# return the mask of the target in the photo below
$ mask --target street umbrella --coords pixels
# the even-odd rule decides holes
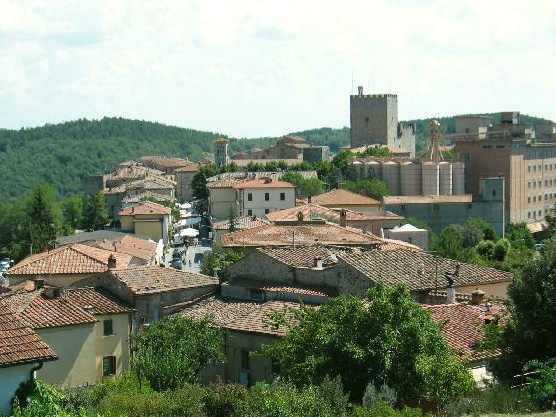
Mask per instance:
[[[185,228],[187,229],[182,229],[180,232],[180,236],[185,237],[194,237],[198,236],[199,232],[198,230],[191,228]]]

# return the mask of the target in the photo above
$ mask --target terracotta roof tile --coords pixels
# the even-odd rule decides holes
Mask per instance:
[[[236,230],[242,230],[260,226],[263,225],[268,224],[268,221],[262,219],[255,216],[243,216],[235,218],[235,226]],[[229,230],[230,223],[229,218],[221,221],[215,222],[212,226],[214,230]]]
[[[374,199],[342,189],[337,189],[326,193],[312,197],[311,201],[316,204],[328,206],[341,207],[345,205],[379,206],[380,206],[380,202]]]
[[[308,204],[304,203],[295,207],[276,211],[266,214],[267,219],[271,221],[288,220],[297,220],[299,211],[303,214],[304,219],[311,219],[316,217],[339,223],[340,219],[340,215],[339,210],[336,210],[316,204],[310,203]],[[350,210],[346,210],[346,217],[348,222],[361,221],[386,220],[402,220],[405,218],[387,211],[379,211],[375,213],[363,213]]]
[[[9,307],[4,301],[0,299],[0,367],[12,366],[20,364],[42,362],[58,359],[56,355],[48,345],[22,320]]]
[[[261,179],[256,179],[248,181],[241,182],[237,184],[233,187],[237,189],[260,188],[295,188],[295,186],[291,183],[279,180],[266,179],[260,178]]]
[[[447,284],[443,272],[454,272],[456,265],[460,266],[459,276],[455,280],[456,287],[499,282],[509,282],[513,278],[511,273],[490,268],[486,268],[432,255],[422,252],[415,252],[401,249],[392,251],[382,251],[378,250],[347,253],[337,255],[343,260],[366,276],[373,282],[381,281],[388,285],[394,286],[400,283],[406,283],[411,290],[427,290],[437,288],[445,288]]]
[[[192,163],[184,167],[175,169],[174,172],[174,173],[183,172],[197,172],[203,166],[208,164],[198,163]]]
[[[381,239],[371,234],[366,234],[357,229],[349,227],[344,227],[331,223],[301,223],[297,225],[285,225],[279,224],[265,225],[246,230],[233,232],[222,236],[222,245],[225,247],[254,247],[277,246],[290,246],[294,244],[347,245],[378,245],[382,243]]]
[[[300,285],[296,286],[278,285],[273,285],[267,281],[242,278],[236,278],[229,281],[227,285],[261,290],[270,292],[287,293],[300,296],[304,295],[308,295],[324,297],[332,297],[338,295],[338,290],[334,288],[322,286],[306,286]]]
[[[20,292],[7,294],[3,299],[13,310],[18,312],[21,318],[34,329],[84,324],[95,323],[94,314],[110,314],[129,313],[133,311],[130,307],[106,293],[102,293],[92,288],[56,289],[48,287],[30,292]],[[47,295],[53,291],[61,291],[59,297],[52,297]]]
[[[247,167],[250,163],[254,163],[263,164],[274,162],[282,162],[282,161],[288,165],[293,165],[301,163],[303,159],[245,159],[235,159],[232,155],[232,159],[230,162],[235,164],[239,167]]]
[[[315,259],[319,259],[323,261],[323,267],[336,265],[338,261],[337,254],[342,253],[361,252],[361,248],[335,246],[324,246],[310,245],[312,246],[282,247],[269,247],[256,249],[259,251],[287,265],[297,268],[314,268]]]
[[[112,271],[109,273],[123,283],[130,291],[136,295],[159,293],[179,290],[184,289],[218,285],[218,280],[212,277],[197,273],[179,271],[173,268],[166,268],[158,266],[141,266],[136,268],[130,268],[123,270]]]
[[[187,160],[182,158],[169,158],[158,156],[145,156],[138,159],[141,163],[158,165],[162,167],[171,168],[184,167],[192,163]]]
[[[208,183],[216,181],[231,180],[245,181],[250,180],[262,178],[270,178],[274,180],[280,180],[287,171],[268,171],[246,172],[231,172],[223,173],[207,178]],[[318,179],[318,173],[314,170],[310,170],[308,171],[296,171],[296,175],[297,174],[301,175],[303,179]]]
[[[120,216],[124,215],[141,215],[158,214],[167,215],[171,214],[171,209],[160,204],[152,202],[147,201],[145,202],[141,202],[128,207],[122,209],[119,213]]]
[[[49,251],[29,256],[21,261],[5,273],[8,275],[31,275],[95,273],[102,272],[107,270],[108,260],[109,256],[115,256],[117,268],[123,268],[128,266],[131,260],[131,256],[126,254],[109,251],[103,249],[77,243],[65,246]]]
[[[485,318],[492,319],[492,315],[501,315],[505,314],[505,310],[501,305],[496,305],[496,311],[487,312],[484,307],[460,303],[444,304],[432,306],[423,306],[426,310],[430,312],[432,320],[439,324],[445,340],[449,346],[457,352],[460,358],[474,361],[481,360],[495,356],[500,352],[496,350],[492,351],[478,350],[477,345],[484,337],[484,331],[482,327],[485,322]]]
[[[286,333],[286,327],[280,327],[276,329],[270,327],[269,316],[274,312],[286,312],[286,319],[292,315],[288,313],[293,308],[299,308],[300,304],[280,301],[274,301],[262,303],[250,302],[240,302],[233,300],[227,300],[216,298],[212,298],[203,301],[179,313],[179,315],[196,319],[200,319],[207,316],[213,317],[215,324],[228,330],[268,335],[281,336]]]
[[[102,249],[114,251],[121,253],[127,254],[134,257],[148,261],[152,259],[155,255],[157,244],[156,242],[148,241],[130,236],[124,236],[123,239],[97,242],[92,244],[94,246]]]

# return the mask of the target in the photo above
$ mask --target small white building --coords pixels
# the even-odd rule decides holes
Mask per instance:
[[[236,184],[234,188],[237,190],[237,198],[238,214],[241,216],[245,215],[262,217],[266,214],[274,211],[295,207],[295,186],[290,183],[279,180],[274,180],[270,178],[261,178]]]
[[[428,244],[428,231],[425,229],[420,229],[410,224],[406,224],[401,226],[397,226],[391,229],[383,229],[383,237],[387,238],[406,242],[417,246],[424,250],[427,250]]]

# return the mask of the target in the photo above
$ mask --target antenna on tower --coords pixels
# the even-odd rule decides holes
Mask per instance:
[[[430,128],[429,153],[429,159],[432,161],[437,163],[444,159],[440,150],[440,132],[441,126],[438,120],[432,120],[429,126]]]

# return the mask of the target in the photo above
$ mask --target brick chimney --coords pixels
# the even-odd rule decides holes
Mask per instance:
[[[479,305],[483,304],[485,295],[485,292],[477,288],[472,292],[471,293],[471,303],[475,305]]]
[[[111,254],[108,259],[108,260],[107,264],[109,269],[114,269],[116,266],[116,257],[112,254]]]
[[[343,210],[340,210],[340,226],[342,227],[346,227],[347,225],[347,212],[345,209],[341,209]]]
[[[44,279],[40,279],[38,278],[33,280],[34,284],[34,286],[35,290],[36,290],[40,289],[44,287],[45,281]]]

